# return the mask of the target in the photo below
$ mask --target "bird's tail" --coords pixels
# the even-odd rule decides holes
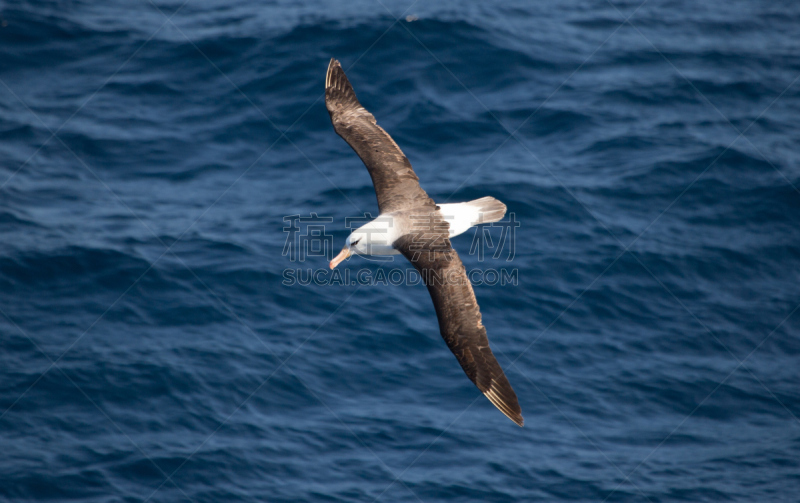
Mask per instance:
[[[479,199],[464,203],[474,209],[476,215],[475,220],[470,224],[475,225],[486,223],[497,222],[503,218],[507,209],[506,205],[492,197],[488,196]]]
[[[444,204],[439,206],[441,213],[449,224],[449,236],[453,237],[463,233],[473,226],[486,223],[496,222],[502,219],[506,211],[506,207],[503,203],[492,197],[486,197],[469,202]]]

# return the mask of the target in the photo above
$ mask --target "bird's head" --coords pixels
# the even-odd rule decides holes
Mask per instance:
[[[367,233],[358,228],[347,237],[345,245],[341,251],[330,263],[330,268],[334,269],[338,264],[347,259],[354,253],[359,254],[368,254],[367,245]]]

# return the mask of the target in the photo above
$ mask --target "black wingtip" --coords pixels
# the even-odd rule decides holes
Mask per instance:
[[[482,393],[505,415],[520,427],[524,427],[524,420],[515,394],[509,384],[506,389],[498,388],[493,386]]]
[[[339,61],[332,57],[330,60],[326,75],[326,81],[325,86],[327,90],[331,86],[331,82],[332,78],[334,72],[337,67],[341,67]]]
[[[326,104],[330,113],[360,106],[353,89],[339,61],[334,58],[331,58],[326,76]]]
[[[523,416],[519,413],[507,413],[503,413],[516,424],[520,427],[524,427],[524,420]]]
[[[519,413],[513,413],[509,414],[504,412],[504,414],[516,424],[520,427],[524,427],[524,420],[523,416]]]

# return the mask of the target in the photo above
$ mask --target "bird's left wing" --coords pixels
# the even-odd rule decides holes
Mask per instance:
[[[500,411],[521,427],[524,422],[516,394],[491,350],[477,300],[463,264],[448,240],[448,224],[438,211],[421,210],[410,216],[413,221],[413,230],[396,241],[394,245],[418,270],[430,293],[437,315],[441,334],[468,377]]]

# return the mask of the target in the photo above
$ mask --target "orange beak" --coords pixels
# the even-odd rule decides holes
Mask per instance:
[[[349,247],[345,246],[341,251],[330,263],[330,269],[334,269],[337,265],[351,256],[352,252]]]

